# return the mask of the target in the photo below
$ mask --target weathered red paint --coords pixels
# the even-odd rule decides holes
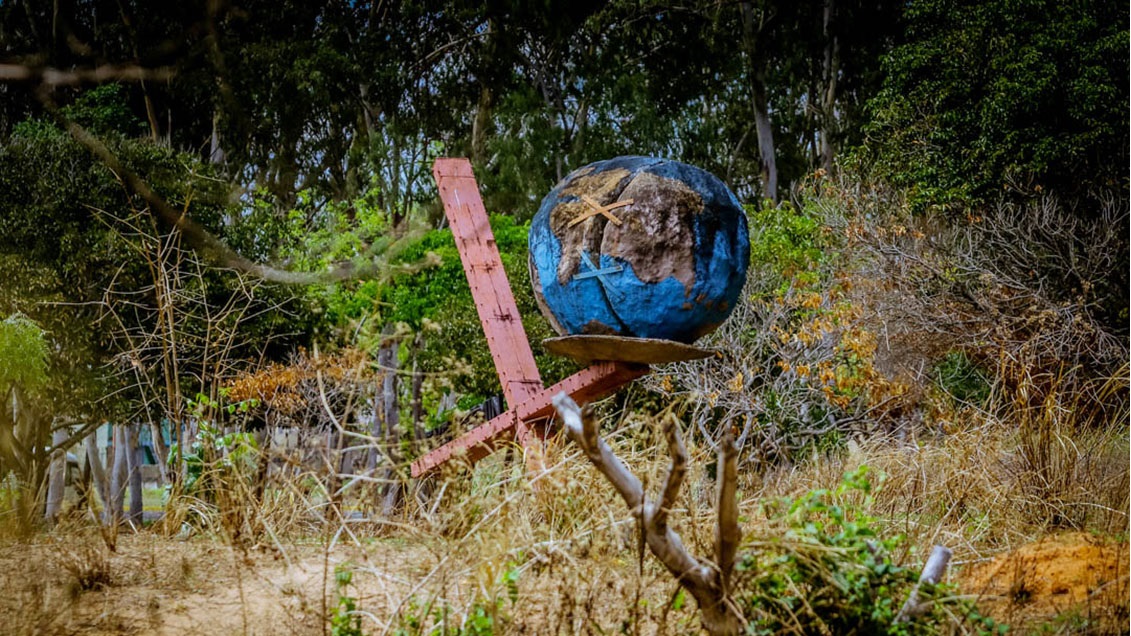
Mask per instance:
[[[496,369],[510,410],[416,460],[411,467],[412,477],[419,477],[459,454],[472,463],[488,454],[502,442],[515,436],[534,462],[540,461],[541,429],[532,423],[552,417],[551,397],[564,390],[580,403],[596,399],[647,373],[649,367],[616,362],[598,363],[548,388],[544,387],[521,322],[521,318],[505,273],[469,161],[462,158],[440,158],[434,163],[433,172]]]
[[[617,362],[602,362],[593,365],[548,388],[544,388],[513,408],[456,439],[435,449],[412,464],[412,476],[417,477],[437,467],[444,462],[462,453],[467,461],[474,463],[511,438],[513,434],[512,427],[519,422],[531,423],[552,417],[551,398],[558,393],[564,391],[580,403],[588,402],[613,392],[619,387],[648,373],[648,367]]]
[[[521,318],[505,273],[469,161],[465,159],[441,158],[434,163],[433,172],[472,293],[493,360],[508,404],[517,404],[542,387],[542,381],[522,325]]]

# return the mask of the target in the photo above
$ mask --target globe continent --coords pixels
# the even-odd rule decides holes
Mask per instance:
[[[529,236],[531,280],[540,307],[557,332],[563,335],[614,335],[691,343],[718,327],[731,313],[744,285],[749,257],[749,239],[745,213],[733,193],[716,176],[688,164],[655,158],[628,156],[592,163],[571,173],[546,196],[533,220]]]

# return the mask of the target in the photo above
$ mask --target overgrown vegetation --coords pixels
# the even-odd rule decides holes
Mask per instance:
[[[1129,438],[1127,5],[1092,1],[670,2],[535,3],[299,2],[94,2],[0,4],[0,510],[0,625],[10,634],[161,631],[324,634],[661,633],[995,633],[1105,633],[1127,629]],[[461,263],[428,170],[436,156],[469,156],[491,213],[490,227],[544,381],[555,382],[579,368],[541,349],[551,330],[529,292],[527,222],[542,196],[572,168],[620,154],[652,154],[694,163],[722,177],[745,203],[752,237],[748,284],[729,321],[701,343],[719,352],[707,360],[667,365],[589,411],[593,429],[639,483],[639,497],[624,503],[564,435],[549,438],[545,472],[526,475],[521,447],[508,447],[472,467],[457,459],[426,479],[410,479],[409,462],[496,412],[500,388]],[[1096,578],[1059,584],[1055,603],[1043,604],[1031,542],[1063,537]],[[955,552],[946,581],[917,585],[932,545]],[[1010,568],[1006,590],[985,586],[979,568],[1000,558]],[[924,604],[900,616],[913,587]],[[707,567],[686,577],[679,563]]]

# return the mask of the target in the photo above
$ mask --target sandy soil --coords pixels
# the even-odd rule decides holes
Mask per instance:
[[[1048,537],[1004,554],[972,568],[959,579],[963,591],[980,595],[979,605],[984,612],[1013,626],[1013,633],[1023,633],[1041,623],[1051,623],[1054,628],[1069,632],[1084,631],[1091,633],[1127,633],[1129,617],[1129,543],[1107,541],[1085,533],[1068,533]]]
[[[44,542],[0,547],[0,572],[4,572],[0,609],[1,633],[24,634],[322,634],[322,617],[336,605],[335,567],[343,564],[372,573],[371,580],[386,580],[383,589],[351,589],[348,594],[363,597],[364,608],[380,611],[381,598],[400,598],[423,555],[408,546],[376,542],[364,548],[338,546],[329,554],[314,546],[287,546],[285,550],[237,551],[208,539],[179,541],[148,534],[120,536],[116,552],[109,553],[94,536],[81,543]],[[81,566],[108,571],[108,584],[89,590],[81,590],[76,573]]]

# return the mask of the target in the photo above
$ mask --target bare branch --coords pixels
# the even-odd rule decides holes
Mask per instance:
[[[598,425],[591,408],[581,409],[564,391],[553,398],[553,403],[570,435],[586,454],[591,462],[615,487],[638,519],[648,547],[676,579],[696,600],[700,610],[703,628],[710,634],[739,634],[742,619],[719,573],[726,572],[728,577],[733,565],[733,552],[737,545],[738,530],[729,526],[719,531],[725,536],[719,552],[730,551],[730,563],[714,568],[704,565],[686,549],[679,536],[667,524],[667,515],[677,499],[686,472],[687,452],[680,435],[678,418],[669,413],[664,422],[664,430],[672,460],[659,503],[648,502],[641,483],[598,435]],[[737,513],[733,495],[737,474],[733,440],[724,452],[724,464],[729,463],[729,472],[725,469],[720,479],[730,478],[731,486],[722,488],[721,492],[730,494],[731,502],[720,515],[737,522]]]
[[[240,255],[225,243],[190,218],[185,211],[178,210],[150,188],[147,182],[119,161],[117,156],[101,141],[75,122],[64,116],[46,91],[40,91],[40,99],[45,107],[68,132],[119,177],[130,191],[142,197],[149,205],[147,209],[158,219],[178,229],[187,243],[206,258],[219,265],[251,274],[265,280],[287,284],[309,285],[351,280],[383,278],[401,271],[415,271],[438,264],[435,258],[427,258],[419,264],[393,265],[376,259],[366,262],[360,260],[339,262],[322,272],[301,272],[279,269],[252,261]],[[388,249],[403,245],[410,236],[406,235]]]
[[[663,426],[672,462],[666,477],[659,504],[652,517],[652,524],[658,529],[663,530],[667,528],[667,513],[674,507],[686,475],[687,457],[686,448],[679,433],[679,425],[675,415],[669,412],[665,418]]]
[[[729,592],[731,578],[741,537],[741,531],[739,524],[736,492],[738,451],[734,441],[733,433],[728,429],[720,445],[718,467],[718,496],[717,511],[718,517],[716,543],[716,561],[719,571],[723,589]]]

